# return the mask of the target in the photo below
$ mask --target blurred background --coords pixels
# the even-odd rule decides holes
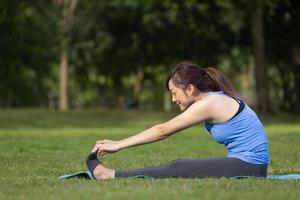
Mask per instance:
[[[178,63],[186,60],[195,62],[200,66],[213,66],[223,71],[246,101],[258,111],[277,113],[285,112],[300,113],[300,1],[295,0],[148,0],[4,0],[0,0],[0,108],[37,107],[63,111],[99,107],[107,108],[172,110],[169,94],[164,87],[164,81],[169,71]]]

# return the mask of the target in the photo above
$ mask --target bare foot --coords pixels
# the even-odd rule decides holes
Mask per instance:
[[[115,170],[109,169],[100,164],[94,169],[93,174],[94,175],[96,179],[102,180],[111,179],[115,177]]]

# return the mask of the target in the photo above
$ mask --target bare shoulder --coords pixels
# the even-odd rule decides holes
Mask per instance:
[[[224,113],[224,104],[226,108],[226,106],[223,101],[228,101],[221,96],[225,96],[226,95],[218,95],[212,94],[207,96],[206,96],[192,104],[189,108],[179,115],[164,124],[166,126],[169,131],[167,132],[176,132],[180,130],[184,129],[198,123],[205,121],[217,121],[225,119],[227,117],[219,113]]]
[[[206,96],[202,99],[208,101],[210,104],[214,104],[215,106],[218,105],[223,105],[227,103],[237,102],[234,99],[226,95],[218,94],[211,94]]]
[[[176,132],[183,129],[187,128],[191,126],[199,123],[211,118],[211,113],[209,110],[210,105],[211,101],[204,98],[200,100],[199,100],[194,103],[187,109],[183,112],[166,123],[165,122],[165,127],[168,127],[169,132]]]
[[[192,104],[187,111],[187,112],[192,113],[198,116],[202,116],[203,120],[204,120],[208,119],[212,117],[214,112],[215,112],[215,105],[216,107],[219,103],[217,102],[221,102],[219,95],[211,94],[213,95],[210,95],[206,96]]]
[[[210,120],[214,122],[223,122],[228,120],[229,119],[237,112],[239,105],[236,100],[226,95],[214,94],[212,94],[207,96],[201,101],[207,101],[207,108],[206,112],[208,112],[210,117],[209,121]]]
[[[215,94],[212,94],[208,95],[203,97],[203,98],[196,102],[194,104],[195,107],[202,106],[200,107],[204,106],[208,108],[206,109],[209,109],[213,107],[213,106],[217,106],[218,104],[222,103],[223,99],[224,101],[223,97],[224,95]]]

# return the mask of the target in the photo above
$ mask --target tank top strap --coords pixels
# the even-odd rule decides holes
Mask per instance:
[[[205,95],[206,96],[212,94],[214,94],[227,95],[223,92],[225,91],[208,91],[210,92],[206,92]]]

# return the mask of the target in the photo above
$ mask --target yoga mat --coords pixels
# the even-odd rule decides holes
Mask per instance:
[[[285,175],[269,175],[268,174],[267,179],[282,180],[300,180],[300,174],[287,174]]]
[[[67,174],[60,176],[59,177],[60,180],[65,180],[75,178],[82,179],[86,179],[90,180],[95,179],[92,174],[88,171],[79,171],[79,172],[68,174]]]
[[[283,175],[267,175],[267,177],[266,178],[256,177],[247,176],[243,176],[231,177],[234,179],[247,179],[245,178],[261,179],[280,180],[300,180],[300,174],[285,174]],[[95,179],[89,171],[81,171],[79,172],[68,174],[63,175],[58,178],[61,180],[66,180],[74,178],[85,179],[90,180]],[[152,179],[152,178],[142,175],[138,176],[130,177],[131,178],[139,178]]]

